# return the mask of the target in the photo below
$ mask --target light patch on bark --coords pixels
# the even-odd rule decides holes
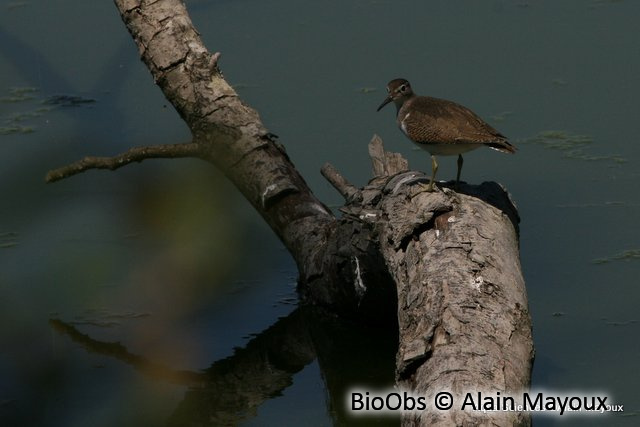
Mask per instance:
[[[362,294],[363,296],[366,291],[366,287],[362,279],[360,264],[359,260],[357,256],[354,256],[353,258],[355,262],[355,278],[354,283],[356,290],[357,294],[361,296]]]

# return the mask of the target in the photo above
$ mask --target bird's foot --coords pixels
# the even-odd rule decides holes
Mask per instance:
[[[436,191],[437,187],[435,187],[434,183],[435,182],[431,181],[427,184],[426,184],[423,182],[419,181],[417,184],[425,191],[430,192]]]

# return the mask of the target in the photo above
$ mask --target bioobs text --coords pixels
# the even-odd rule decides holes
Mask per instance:
[[[372,395],[368,392],[353,392],[349,393],[350,399],[350,406],[351,411],[378,411],[382,412],[401,411],[423,411],[428,407],[425,396],[415,397],[406,392],[390,392],[383,395]]]

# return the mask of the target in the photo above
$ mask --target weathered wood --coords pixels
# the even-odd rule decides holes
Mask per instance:
[[[506,192],[495,183],[485,183],[479,186],[462,185],[459,194],[445,187],[440,191],[430,193],[417,186],[397,184],[417,179],[414,172],[393,176],[380,191],[386,195],[375,204],[363,207],[379,233],[379,241],[383,257],[397,287],[398,300],[399,344],[397,359],[397,385],[433,402],[437,392],[448,391],[454,395],[454,408],[460,408],[464,393],[482,391],[495,396],[498,391],[503,395],[515,395],[528,388],[533,358],[531,326],[525,287],[518,256],[517,212]],[[406,413],[403,425],[530,425],[530,418],[526,413],[510,412],[436,411],[432,405],[423,414]]]
[[[372,169],[374,177],[394,175],[408,170],[408,161],[398,153],[386,152],[383,146],[382,140],[378,135],[374,135],[368,147],[370,156],[372,163]]]

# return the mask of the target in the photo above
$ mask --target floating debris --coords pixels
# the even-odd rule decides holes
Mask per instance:
[[[366,94],[374,92],[377,92],[377,88],[373,87],[362,87],[357,89],[357,92],[361,93]]]
[[[524,141],[534,143],[544,146],[546,148],[554,149],[563,151],[581,148],[592,143],[593,139],[587,135],[573,134],[565,131],[557,130],[549,130],[541,132],[537,135]]]
[[[566,131],[555,130],[544,131],[533,137],[518,142],[524,143],[531,143],[540,145],[548,149],[557,150],[563,152],[563,157],[587,161],[611,161],[618,164],[627,162],[627,159],[617,155],[590,155],[585,152],[585,148],[593,143],[593,138],[587,135],[573,134]]]
[[[504,111],[491,116],[489,117],[494,121],[498,122],[502,122],[506,120],[513,112],[509,111]]]
[[[624,260],[636,260],[640,259],[640,249],[628,249],[630,250],[625,250],[617,254],[608,257],[598,258],[592,261],[593,264],[603,264],[608,263],[613,261]]]
[[[74,107],[97,102],[95,99],[89,98],[85,98],[80,96],[68,95],[55,95],[44,99],[42,103],[46,105],[53,105],[65,107]]]
[[[16,112],[17,107],[12,107],[13,112],[4,116],[0,116],[0,135],[25,134],[31,133],[37,131],[37,126],[24,124],[24,123],[39,117],[59,107],[69,107],[90,106],[98,101],[95,99],[72,95],[55,95],[44,98],[37,96],[39,89],[35,87],[15,87],[8,89],[6,96],[0,96],[0,103],[13,104],[19,104],[27,110]]]
[[[27,6],[28,4],[29,6],[29,2],[23,1],[18,1],[14,2],[11,2],[6,5],[7,10],[12,10]]]
[[[39,90],[34,87],[13,87],[8,90],[9,96],[0,97],[0,102],[9,103],[13,103],[20,102],[28,100],[35,99],[34,93],[35,93]]]
[[[620,321],[605,321],[605,324],[609,326],[625,326],[637,323],[639,321],[636,319],[630,319],[632,320]]]
[[[35,131],[35,127],[18,124],[20,123],[41,116],[52,109],[49,107],[41,107],[34,110],[25,112],[15,113],[5,118],[5,126],[0,126],[0,135],[21,134],[31,133]]]
[[[32,118],[36,118],[41,116],[45,113],[51,111],[51,107],[41,107],[31,111],[23,112],[14,114],[10,117],[9,121],[18,122],[24,121]]]
[[[18,245],[18,239],[17,241],[18,233],[14,232],[3,232],[5,233],[0,233],[0,249],[5,249],[14,247]]]
[[[0,126],[0,135],[21,134],[25,134],[34,132],[35,130],[33,127],[29,126]]]

